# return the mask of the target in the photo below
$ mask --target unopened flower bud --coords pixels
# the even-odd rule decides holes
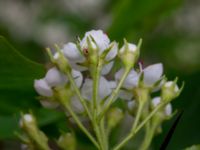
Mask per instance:
[[[76,148],[76,140],[74,134],[68,133],[64,133],[66,134],[62,134],[59,138],[57,142],[58,146],[63,150],[75,150]]]
[[[169,101],[177,97],[180,92],[180,91],[176,83],[177,82],[171,81],[167,81],[169,82],[164,83],[162,87],[162,92],[161,96],[162,94],[162,99]]]
[[[30,140],[34,142],[34,147],[35,145],[36,149],[47,150],[49,149],[48,144],[48,139],[45,134],[41,131],[39,129],[37,126],[36,120],[32,114],[25,114],[23,115],[22,116],[22,117],[20,121],[20,125],[22,129],[23,129],[30,139]]]
[[[108,119],[108,126],[111,130],[113,128],[120,122],[124,115],[123,114],[122,110],[118,108],[111,108],[108,113],[108,117],[107,115]]]
[[[119,56],[123,62],[125,66],[126,67],[130,68],[133,67],[139,56],[139,52],[140,44],[141,44],[140,42],[138,46],[137,46],[134,44],[129,43],[125,41],[125,43],[123,47],[119,50]]]

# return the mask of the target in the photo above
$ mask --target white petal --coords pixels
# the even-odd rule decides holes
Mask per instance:
[[[86,80],[85,78],[85,81],[81,89],[81,91],[83,98],[87,99],[88,100],[92,100],[92,87],[93,81],[92,80],[87,78]]]
[[[45,79],[49,86],[52,87],[56,86],[63,85],[67,82],[67,80],[66,76],[62,73],[55,67],[54,67],[50,69],[49,69],[47,73],[46,74]]]
[[[114,61],[112,61],[104,66],[103,67],[101,73],[103,75],[105,75],[109,73],[112,68],[112,67],[114,63]]]
[[[123,100],[131,100],[133,98],[133,94],[130,92],[124,90],[120,90],[119,93],[119,98],[121,98]]]
[[[69,63],[71,67],[72,68],[79,71],[84,71],[89,69],[85,67],[80,65],[73,61],[69,61]]]
[[[76,44],[70,42],[70,43],[65,44],[63,48],[63,52],[66,58],[67,57],[70,61],[79,62],[84,62],[85,60],[85,58],[78,49],[76,45]]]
[[[129,43],[128,44],[128,51],[133,52],[135,52],[137,50],[137,46],[135,44]],[[119,52],[120,53],[124,53],[126,47],[127,46],[123,45]]]
[[[102,100],[103,99],[109,95],[110,95],[112,91],[111,86],[109,82],[110,81],[108,81],[102,76],[100,77],[99,86],[99,96]]]
[[[168,117],[169,116],[172,114],[172,105],[170,103],[166,105],[165,109],[165,113]]]
[[[163,73],[163,65],[160,63],[152,65],[151,65],[147,67],[143,70],[144,74],[144,82],[147,86],[151,86],[160,79]]]
[[[99,86],[99,91],[98,89],[99,97],[100,99],[98,100],[104,99],[106,97],[110,95],[112,91],[112,87],[113,85],[103,77],[100,77]],[[82,87],[81,92],[84,98],[88,100],[92,100],[93,84],[93,80],[89,79],[86,79]]]
[[[80,71],[72,70],[72,75],[75,80],[76,85],[79,87],[81,86],[83,79],[83,77]]]
[[[156,97],[152,99],[152,103],[155,108],[161,101],[161,98],[160,97]]]
[[[132,69],[125,80],[123,84],[123,87],[129,89],[131,89],[138,85],[139,77],[138,73],[134,70]],[[120,80],[124,72],[124,69],[120,69],[115,75],[115,79],[118,81]]]
[[[100,54],[107,48],[108,48],[110,41],[107,35],[105,33],[104,34],[102,30],[92,30],[88,32],[86,32],[84,37],[80,43],[80,44],[82,48],[86,48],[88,47],[87,42],[87,37],[92,36],[100,50]]]
[[[114,42],[113,44],[115,44],[113,46],[107,55],[105,59],[108,61],[112,60],[113,59],[114,59],[117,54],[118,50],[118,43]]]
[[[71,103],[73,110],[77,113],[81,113],[85,110],[84,109],[82,105],[78,98],[75,96],[74,95],[71,99]]]
[[[51,89],[47,83],[45,79],[41,79],[39,80],[35,80],[34,83],[34,87],[38,94],[40,94],[40,95],[49,97],[53,95],[53,93]]]
[[[112,89],[116,88],[117,84],[115,81],[109,81],[110,87]]]

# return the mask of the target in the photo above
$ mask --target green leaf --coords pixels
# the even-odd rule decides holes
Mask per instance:
[[[22,55],[6,41],[6,39],[0,36],[0,138],[9,138],[14,136],[13,133],[14,130],[17,130],[18,126],[18,119],[19,115],[16,115],[21,111],[28,111],[29,109],[33,109],[37,110],[39,107],[39,103],[35,99],[36,93],[33,88],[33,83],[35,78],[40,78],[45,74],[45,69],[43,65],[34,62],[28,59]]]
[[[34,62],[28,59],[22,55],[9,44],[4,38],[0,36],[0,69],[1,67],[0,74],[0,100],[1,98],[0,105],[0,114],[6,114],[6,115],[15,113],[21,109],[23,108],[25,109],[36,106],[38,104],[34,98],[36,94],[33,88],[33,83],[35,78],[40,78],[44,75],[45,71],[45,69],[43,65]]]
[[[200,145],[194,145],[192,146],[185,149],[186,150],[200,150]]]
[[[45,71],[45,69],[43,65],[39,64],[28,59],[22,55],[9,44],[4,38],[0,36],[0,54],[1,52],[0,59],[0,66],[1,70],[0,79],[0,89],[22,89],[31,88],[33,84],[33,80],[36,78],[39,78],[43,76]]]
[[[19,130],[18,125],[17,118],[9,116],[0,116],[0,139],[6,138],[10,138],[14,136],[14,131],[15,131]]]

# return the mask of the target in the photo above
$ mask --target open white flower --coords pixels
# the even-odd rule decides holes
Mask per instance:
[[[49,86],[52,87],[59,85],[63,85],[66,84],[67,80],[67,77],[62,73],[55,67],[51,68],[47,71],[47,72],[44,79],[45,79]]]
[[[138,85],[139,77],[139,73],[136,72],[136,71],[132,69],[129,74],[128,74],[126,79],[125,79],[122,87],[126,88],[127,89],[131,89],[137,86]],[[124,69],[120,69],[115,75],[115,80],[118,81],[120,80],[124,72]]]
[[[100,55],[104,50],[108,48],[110,43],[110,40],[106,34],[102,32],[104,31],[100,30],[92,30],[87,32],[86,32],[84,37],[83,38],[80,43],[80,45],[82,48],[83,49],[88,49],[87,37],[88,38],[91,40],[92,40],[91,37],[93,38],[97,45],[100,51],[99,52]]]
[[[112,47],[106,56],[106,59],[105,57],[106,61],[110,61],[115,58],[118,52],[118,43],[114,41],[115,42],[113,42],[109,45],[112,46]]]
[[[160,80],[163,73],[163,65],[160,63],[156,63],[158,64],[154,64],[147,67],[143,70],[144,74],[144,84],[147,86],[151,86],[159,80]]]
[[[114,86],[116,85],[112,82],[107,81],[102,75],[99,80],[100,80],[99,83],[99,90],[98,88],[99,98],[102,99],[103,99],[110,95]],[[92,100],[93,84],[93,80],[91,79],[86,79],[82,87],[81,92],[83,97],[88,100]]]
[[[112,67],[114,63],[114,61],[111,61],[111,62],[103,66],[101,73],[103,75],[105,75],[109,73],[112,68]]]
[[[103,75],[107,74],[111,69],[113,65],[113,62],[110,61],[115,58],[117,54],[118,50],[118,44],[119,43],[115,42],[110,43],[110,41],[107,35],[101,30],[93,30],[85,33],[85,35],[81,41],[80,40],[80,45],[79,49],[78,46],[74,43],[70,42],[64,45],[61,51],[68,60],[69,63],[72,68],[76,70],[83,71],[87,70],[89,69],[85,66],[87,63],[87,55],[89,55],[87,38],[89,38],[90,42],[94,45],[95,48],[95,44],[96,42],[96,45],[99,49],[99,57],[106,49],[111,48],[105,57],[105,62],[107,62],[108,63],[104,64],[102,72]],[[59,58],[59,54],[55,52],[54,56],[55,60]],[[93,41],[94,38],[95,43]],[[92,37],[93,39],[90,38]]]
[[[66,44],[65,44],[63,48],[63,52],[65,57],[68,58],[69,61],[76,62],[80,62],[80,63],[85,61],[85,58],[81,52],[81,51],[78,50],[77,45],[71,42],[70,42]]]
[[[53,94],[53,92],[51,88],[48,84],[44,78],[43,79],[35,80],[34,83],[34,87],[37,93],[41,95],[42,96],[51,97]]]
[[[163,72],[163,67],[161,63],[156,64],[152,65],[151,65],[140,71],[139,73],[137,72],[133,69],[132,69],[125,80],[123,84],[123,87],[127,89],[132,89],[138,85],[139,79],[142,72],[143,72],[144,76],[144,78],[143,82],[146,87],[150,87],[158,81],[160,80]],[[124,71],[124,69],[120,69],[115,75],[115,79],[118,81],[120,80]]]
[[[48,70],[44,78],[43,79],[35,80],[34,83],[34,87],[38,94],[42,95],[40,96],[51,97],[53,94],[52,88],[58,86],[64,86],[68,81],[66,76],[57,69],[58,68],[53,67]],[[80,71],[72,70],[72,76],[74,79],[77,86],[78,87],[80,87],[82,83],[83,77]]]

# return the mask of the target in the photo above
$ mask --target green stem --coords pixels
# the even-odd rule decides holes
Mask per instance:
[[[92,108],[93,112],[93,117],[92,121],[95,131],[97,137],[101,148],[103,150],[107,149],[106,148],[105,141],[104,137],[105,139],[103,132],[104,134],[104,128],[102,128],[102,124],[98,125],[97,118],[98,116],[97,115],[100,110],[100,105],[98,103],[98,95],[99,87],[99,83],[101,68],[102,67],[100,62],[99,62],[97,67],[96,67],[93,69],[94,73],[92,76],[93,78],[93,106]]]
[[[98,149],[100,149],[99,145],[94,138],[83,125],[76,114],[75,114],[69,105],[65,103],[63,103],[64,106],[71,115],[79,127],[86,135]]]
[[[140,126],[139,124],[135,131],[136,134],[147,122],[148,122],[159,109],[166,105],[166,102],[162,103],[160,103],[149,115],[144,119],[146,120],[143,120],[140,124]]]
[[[107,112],[114,100],[118,95],[120,89],[122,85],[128,74],[130,70],[128,67],[126,70],[125,68],[125,71],[121,78],[121,79],[118,84],[116,88],[112,93],[108,101],[108,102],[102,111],[99,116],[100,116],[99,119],[100,119],[99,122],[105,114]]]
[[[136,117],[134,121],[133,125],[131,129],[131,131],[127,137],[123,140],[116,146],[115,147],[113,150],[118,150],[122,147],[133,137],[134,137],[135,133],[134,132],[137,126],[142,113],[142,111],[144,104],[143,103],[139,103],[139,106]]]
[[[131,131],[133,132],[130,132],[126,138],[113,149],[114,150],[118,150],[127,143],[130,139],[134,137],[141,128],[150,120],[157,111],[165,105],[166,105],[166,103],[162,103],[160,104],[146,117],[144,121],[141,122],[138,126],[139,127],[134,128],[136,129]]]
[[[144,141],[142,143],[140,148],[138,149],[141,150],[147,150],[149,147],[151,143],[155,130],[155,128],[148,128],[150,129],[146,130]]]
[[[103,118],[100,122],[100,128],[103,139],[103,142],[105,150],[108,150],[108,140],[106,131],[105,126],[105,118]]]
[[[151,121],[151,125],[150,127],[150,122],[148,122],[149,127],[146,129],[145,138],[142,144],[141,145],[140,149],[138,150],[146,150],[148,149],[150,145],[156,130],[156,129],[160,123],[160,118],[156,116],[155,116],[149,121]]]
[[[77,86],[76,85],[76,84],[71,74],[72,73],[67,71],[65,72],[68,78],[76,93],[79,99],[85,110],[88,115],[89,118],[92,119],[92,117],[87,105],[85,102],[85,101],[81,95],[81,94]]]

